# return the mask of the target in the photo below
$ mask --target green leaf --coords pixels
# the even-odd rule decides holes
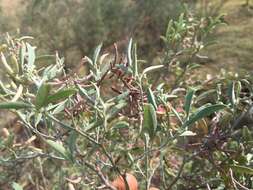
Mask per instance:
[[[129,127],[129,123],[128,123],[125,121],[121,121],[117,123],[112,127],[116,129],[128,128]]]
[[[22,186],[15,182],[13,182],[12,185],[13,190],[23,190]]]
[[[226,105],[222,104],[217,104],[215,105],[210,105],[203,108],[201,108],[195,112],[195,113],[191,115],[189,119],[183,124],[184,127],[192,125],[194,123],[199,120],[212,114],[213,113],[223,109],[227,107]]]
[[[52,140],[46,140],[46,143],[50,146],[64,158],[68,160],[69,160],[71,159],[70,154],[63,146],[63,145],[59,143]]]
[[[36,96],[35,102],[35,106],[37,110],[39,109],[47,104],[47,100],[49,93],[50,89],[50,85],[46,83],[42,83],[39,88]]]
[[[244,174],[253,175],[253,169],[245,166],[234,165],[230,165],[230,167],[233,171],[237,173]]]
[[[144,107],[143,129],[148,132],[150,138],[152,139],[154,138],[157,126],[157,119],[155,110],[152,104],[145,104]]]
[[[51,103],[56,102],[60,100],[65,99],[76,93],[76,90],[74,89],[68,89],[64,90],[61,90],[52,95],[48,96],[47,103]]]
[[[54,55],[41,55],[43,56],[39,56],[35,58],[35,62],[37,67],[39,66],[40,67],[45,66],[43,67],[47,66],[52,65],[50,64],[55,63],[56,56]]]
[[[0,109],[22,109],[31,108],[32,106],[33,105],[22,102],[3,102],[1,103],[0,104]]]
[[[156,102],[155,97],[152,90],[150,89],[152,88],[148,88],[147,94],[148,102],[150,103],[154,106],[155,110],[157,110],[157,106]]]
[[[74,161],[74,157],[73,157],[76,147],[76,142],[78,135],[75,131],[71,131],[69,137],[68,141],[68,145],[70,153],[71,154],[69,154],[72,161]]]
[[[189,115],[189,114],[191,107],[193,96],[195,92],[193,89],[189,89],[189,90],[186,95],[185,100],[184,109],[186,113],[186,119],[188,119]]]

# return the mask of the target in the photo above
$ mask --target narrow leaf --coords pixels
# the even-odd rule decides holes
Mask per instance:
[[[64,145],[60,145],[62,144],[56,142],[52,140],[46,140],[46,143],[50,146],[62,156],[66,159],[70,159],[70,155],[68,151],[62,146]]]
[[[69,156],[70,155],[71,160],[74,160],[74,157],[73,157],[76,147],[76,142],[78,135],[75,131],[71,131],[69,136],[68,143],[68,147],[70,152]]]
[[[155,109],[156,110],[157,110],[157,106],[156,102],[155,97],[152,90],[150,89],[152,88],[148,88],[147,94],[148,102],[152,104]]]
[[[131,38],[128,45],[127,54],[128,65],[131,67],[132,65],[132,38]]]
[[[24,62],[26,50],[26,46],[24,42],[22,42],[21,45],[19,52],[20,65],[20,69],[19,69],[21,72],[22,74],[24,66]]]
[[[95,50],[94,55],[94,60],[93,64],[96,65],[97,63],[100,52],[103,45],[102,43],[98,46],[97,47]]]
[[[222,104],[217,104],[215,105],[210,105],[205,107],[198,110],[193,114],[190,117],[184,124],[183,126],[185,127],[188,126],[192,125],[194,123],[199,120],[212,114],[213,113],[223,109],[227,107],[226,105]]]
[[[143,70],[142,76],[147,73],[152,71],[160,69],[164,67],[164,65],[157,65],[155,66],[151,66]]]
[[[232,107],[234,107],[236,103],[235,90],[235,83],[233,82],[232,81],[228,88],[228,93]]]
[[[157,126],[157,119],[155,110],[152,104],[145,104],[144,107],[144,116],[143,127],[144,131],[147,131],[149,135],[150,138],[152,139],[155,135],[156,130]]]
[[[13,70],[7,62],[7,61],[3,53],[1,52],[0,56],[1,54],[1,61],[5,69],[8,74],[12,75],[14,72]]]
[[[28,58],[27,68],[29,72],[32,72],[35,67],[34,62],[35,64],[35,50],[36,48],[32,46],[28,43],[26,43],[27,48]]]
[[[117,129],[128,128],[129,126],[129,124],[125,121],[121,121],[117,123],[116,123],[114,127],[113,128]]]
[[[138,75],[138,67],[137,52],[137,44],[134,44],[133,51],[133,72],[135,79]]]
[[[32,105],[22,102],[4,102],[0,103],[0,109],[22,109],[31,108],[32,106]]]
[[[76,90],[74,89],[68,89],[64,90],[61,90],[52,95],[48,96],[47,103],[50,103],[57,102],[57,101],[65,99],[76,93]]]
[[[193,89],[189,89],[189,90],[186,95],[185,100],[184,109],[186,113],[186,119],[188,119],[189,114],[191,107],[193,96],[195,92]]]
[[[195,136],[197,134],[191,131],[184,131],[183,133],[178,136]]]
[[[54,55],[41,55],[43,56],[39,56],[35,58],[36,67],[37,66],[41,67],[44,66],[48,66],[55,62],[56,56]]]
[[[50,88],[50,86],[46,83],[42,83],[38,90],[36,97],[35,102],[36,109],[39,109],[47,104],[47,99],[49,94]]]

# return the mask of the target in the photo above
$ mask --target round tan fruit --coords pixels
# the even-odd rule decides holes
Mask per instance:
[[[131,174],[127,173],[126,174],[126,180],[128,184],[129,188],[129,190],[138,190],[138,183],[136,177]],[[124,180],[122,176],[118,176],[112,183],[113,186],[118,190],[125,190],[127,189],[125,185]]]

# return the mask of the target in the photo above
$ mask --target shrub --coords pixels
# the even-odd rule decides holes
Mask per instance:
[[[1,91],[0,109],[6,109],[15,114],[22,128],[16,134],[9,129],[2,130],[5,135],[1,139],[1,169],[8,172],[1,172],[1,186],[10,185],[15,189],[44,189],[115,189],[113,179],[123,179],[124,183],[128,184],[127,176],[136,176],[140,190],[154,186],[164,189],[215,189],[252,188],[252,109],[252,77],[247,75],[240,77],[234,74],[226,73],[203,80],[196,78],[195,68],[202,67],[195,62],[202,50],[207,44],[203,39],[217,25],[222,23],[222,17],[201,19],[197,19],[191,13],[187,12],[180,16],[178,20],[169,22],[165,35],[161,37],[165,47],[160,59],[149,67],[142,69],[142,61],[137,56],[137,45],[130,39],[126,56],[119,54],[116,44],[113,58],[102,52],[102,44],[97,47],[92,58],[84,57],[81,64],[89,64],[90,71],[87,76],[78,76],[73,73],[66,74],[64,70],[64,59],[57,54],[53,56],[44,55],[36,56],[36,48],[30,44],[30,37],[12,38],[7,36],[6,43],[1,45],[1,60],[6,72],[6,79],[0,83]]]

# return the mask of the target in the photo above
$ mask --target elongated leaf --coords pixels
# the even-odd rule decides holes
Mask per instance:
[[[52,64],[53,63],[55,63],[56,56],[54,55],[42,55],[44,56],[39,56],[35,58],[35,62],[37,67],[39,66],[40,67],[44,66],[48,66]]]
[[[189,90],[186,95],[185,100],[184,109],[186,113],[186,119],[188,119],[189,114],[191,107],[193,96],[195,91],[193,89],[189,89]]]
[[[137,44],[134,44],[133,51],[133,70],[132,68],[134,76],[136,78],[138,75],[138,66],[137,51]]]
[[[195,112],[197,113],[192,114],[189,119],[185,122],[183,126],[185,127],[188,126],[192,125],[192,124],[201,119],[210,115],[215,112],[223,109],[227,107],[226,105],[222,104],[218,104],[214,105],[210,105],[200,109]]]
[[[12,75],[14,72],[10,65],[8,64],[6,59],[3,53],[2,52],[0,53],[1,57],[1,61],[5,69],[8,74]]]
[[[27,48],[28,58],[27,68],[29,72],[32,72],[35,67],[34,62],[35,64],[35,50],[36,48],[32,46],[28,43],[26,43]]]
[[[35,105],[36,109],[39,109],[47,104],[47,99],[49,94],[50,88],[50,86],[46,83],[42,83],[39,88],[37,93],[35,101]]]
[[[74,157],[73,157],[76,147],[76,142],[78,135],[75,131],[71,131],[68,141],[68,146],[70,153],[69,155],[72,161],[74,160]]]
[[[142,76],[147,73],[152,71],[160,69],[164,67],[164,65],[157,65],[155,66],[151,66],[143,70]]]
[[[30,36],[23,36],[18,39],[19,41],[28,40],[34,39],[34,37]]]
[[[212,90],[208,90],[204,92],[197,97],[196,98],[196,102],[198,103],[206,99],[208,99],[209,101],[210,98],[213,99],[217,96],[217,91],[214,89],[210,89]]]
[[[23,190],[22,186],[15,182],[13,182],[12,185],[13,190]]]
[[[127,57],[128,63],[131,68],[132,65],[132,42],[133,42],[132,38],[131,38],[128,45],[127,53]]]
[[[155,110],[157,110],[157,106],[156,102],[155,97],[152,90],[150,89],[152,88],[148,88],[147,94],[148,102],[150,103],[154,106]]]
[[[233,171],[237,173],[244,174],[253,175],[253,169],[249,167],[237,165],[231,165],[230,167]]]
[[[57,101],[65,99],[76,93],[76,90],[74,89],[67,89],[65,90],[61,90],[52,95],[48,96],[47,103],[57,102]]]
[[[97,47],[95,50],[93,60],[94,58],[93,63],[95,66],[97,63],[100,52],[103,45],[102,43],[98,46]]]
[[[157,126],[157,119],[155,110],[152,104],[145,104],[144,107],[144,114],[143,127],[144,131],[148,132],[149,135],[151,139],[153,139],[155,135]]]
[[[23,86],[21,85],[19,85],[18,89],[16,94],[11,101],[14,102],[15,102],[21,97],[23,90]]]
[[[61,102],[56,106],[56,107],[53,112],[53,114],[57,114],[61,113],[64,109],[65,108],[66,100]]]
[[[93,104],[95,104],[95,100],[93,100],[93,98],[89,96],[89,95],[86,89],[82,88],[81,86],[77,84],[77,87],[80,93],[80,95],[86,98]]]
[[[178,136],[195,136],[197,134],[191,131],[184,131],[183,133]]]
[[[62,158],[68,159],[66,160],[70,159],[70,155],[68,151],[62,146],[64,145],[60,145],[62,144],[56,142],[52,140],[46,140],[46,143],[50,146],[62,156],[64,157]]]
[[[126,106],[127,106],[127,103],[124,101],[122,101],[117,104],[113,106],[112,107],[108,112],[107,115],[108,118],[112,118],[118,113]]]
[[[33,105],[22,102],[3,102],[1,103],[0,104],[0,109],[22,109],[31,108],[32,106]]]
[[[117,129],[128,128],[129,126],[129,124],[125,121],[121,121],[117,123],[116,123],[114,127],[113,128]]]
[[[26,50],[26,46],[24,42],[21,42],[21,46],[19,52],[20,65],[20,69],[19,69],[22,74],[24,67],[24,62]]]
[[[180,122],[182,125],[183,123],[183,122],[182,118],[181,118],[179,113],[178,113],[176,109],[174,109],[171,105],[170,107],[171,111],[172,111]]]
[[[228,88],[228,93],[232,107],[235,106],[236,102],[235,91],[235,83],[233,82],[232,81]]]

